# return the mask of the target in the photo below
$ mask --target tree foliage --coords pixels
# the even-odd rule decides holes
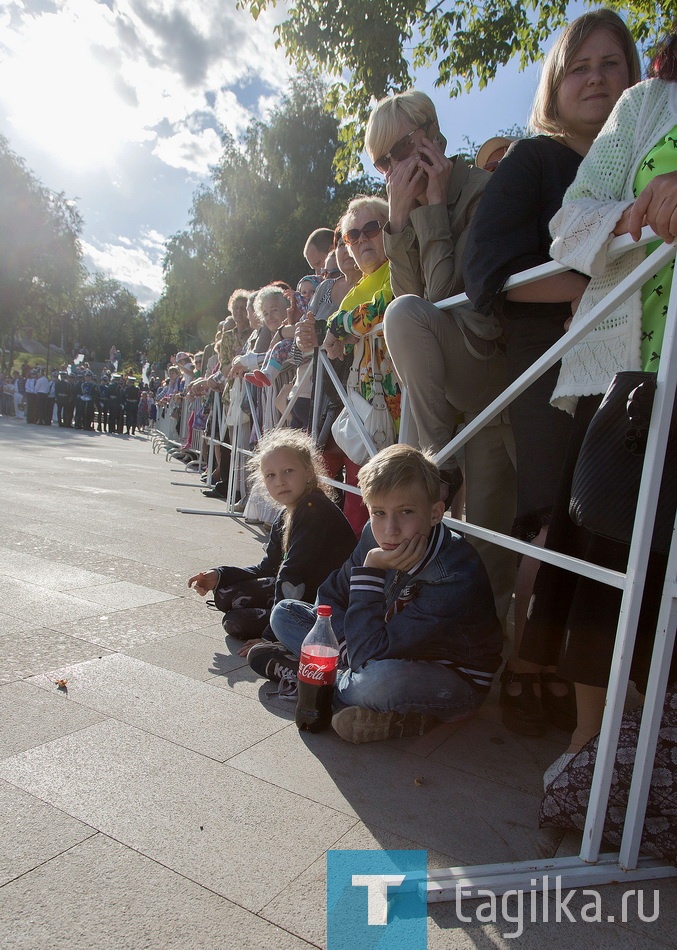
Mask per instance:
[[[16,331],[24,330],[44,347],[49,342],[69,349],[75,341],[104,355],[113,343],[130,352],[146,345],[147,324],[135,297],[116,280],[99,274],[90,275],[83,266],[79,237],[82,227],[82,219],[74,202],[46,188],[26,166],[24,160],[13,152],[6,138],[0,134],[0,335],[7,350],[12,352]]]
[[[97,273],[89,277],[79,289],[75,306],[68,316],[72,321],[72,340],[87,348],[89,352],[96,351],[99,360],[105,359],[112,345],[116,345],[126,357],[146,348],[148,331],[146,321],[135,296],[116,279]]]
[[[338,144],[338,121],[324,110],[324,86],[305,72],[293,82],[288,93],[267,122],[253,121],[240,142],[224,132],[222,157],[212,171],[210,183],[199,188],[194,195],[189,224],[169,240],[164,264],[165,280],[163,295],[151,311],[153,355],[158,356],[179,345],[197,347],[212,337],[216,323],[226,316],[228,296],[238,287],[256,289],[277,278],[295,284],[307,271],[302,252],[309,233],[318,227],[333,227],[351,197],[360,192],[379,192],[382,184],[364,176],[339,185],[332,164]]]
[[[331,4],[316,0],[287,0],[287,18],[277,27],[278,41],[298,68],[311,68],[334,79],[327,96],[328,110],[341,120],[340,139],[336,160],[339,173],[344,176],[359,166],[363,130],[372,100],[412,86],[417,68],[437,68],[436,86],[447,87],[450,97],[476,86],[482,88],[495,77],[498,68],[516,58],[522,68],[540,58],[547,38],[568,22],[566,0],[382,0],[376,5],[370,0],[341,0]],[[608,0],[603,4],[624,16],[637,41],[650,44],[677,16],[677,2],[668,0],[658,4],[653,0]],[[249,9],[255,19],[264,8],[277,5],[277,0],[238,0],[239,6]]]
[[[23,160],[12,151],[6,138],[0,135],[0,326],[5,336],[24,320],[42,328],[50,313],[59,310],[72,295],[82,278],[81,251],[78,238],[82,222],[74,203],[44,187],[26,166]]]

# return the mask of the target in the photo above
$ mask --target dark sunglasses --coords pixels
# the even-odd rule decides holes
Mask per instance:
[[[392,147],[389,152],[377,159],[374,163],[375,168],[384,175],[389,170],[392,161],[402,161],[409,157],[413,152],[416,146],[412,139],[413,134],[421,129],[427,129],[431,122],[427,122],[420,125],[397,141]]]
[[[350,229],[342,235],[346,245],[353,245],[359,242],[361,235],[368,239],[375,238],[385,225],[375,220],[366,223],[362,229],[354,228]]]
[[[338,277],[341,275],[341,271],[338,268],[334,269],[326,269],[326,268],[321,271],[321,276],[327,279],[333,279]]]

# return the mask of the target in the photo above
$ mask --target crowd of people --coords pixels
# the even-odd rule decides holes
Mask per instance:
[[[280,280],[254,290],[235,290],[213,340],[200,354],[176,353],[155,393],[157,412],[172,412],[193,397],[191,426],[206,426],[218,392],[229,434],[215,450],[207,496],[224,499],[231,465],[236,467],[237,511],[273,525],[262,563],[245,569],[226,566],[197,572],[188,583],[223,610],[225,631],[243,641],[240,651],[256,671],[293,689],[301,641],[316,617],[312,602],[332,605],[342,652],[333,728],[347,740],[359,742],[424,732],[436,722],[463,719],[481,704],[500,665],[508,614],[514,596],[514,644],[500,675],[502,720],[509,730],[539,736],[549,723],[571,734],[569,749],[545,774],[549,785],[599,731],[620,604],[619,590],[542,564],[485,541],[466,541],[443,524],[445,510],[487,528],[623,571],[629,545],[594,536],[568,519],[572,471],[587,427],[617,371],[658,368],[671,276],[669,269],[628,300],[467,443],[463,452],[433,463],[455,434],[581,319],[643,257],[644,249],[610,261],[606,248],[616,235],[630,233],[636,241],[644,224],[670,244],[677,236],[677,36],[667,38],[643,83],[634,39],[618,15],[602,9],[579,17],[562,32],[547,57],[533,106],[529,138],[494,137],[480,148],[474,165],[445,153],[446,139],[431,98],[415,89],[385,98],[372,109],[364,148],[386,183],[387,199],[361,195],[350,201],[336,227],[313,230],[303,250],[310,271],[294,287]],[[651,591],[644,602],[631,674],[641,692],[645,686],[666,557],[655,553],[650,564]],[[364,423],[378,453],[367,462],[346,438],[337,384],[369,412]],[[573,269],[505,291],[507,279],[555,257]],[[405,445],[398,445],[402,387],[407,390],[412,420]],[[323,474],[362,490],[330,500],[323,489]],[[316,392],[318,348],[324,349],[334,372]],[[436,303],[464,291],[470,303],[441,311]],[[227,447],[254,451],[249,475]]]
[[[134,435],[153,427],[156,416],[155,395],[151,386],[130,373],[119,373],[102,370],[98,380],[86,360],[50,372],[40,364],[32,367],[25,363],[22,368],[0,376],[3,398],[1,414],[14,417],[28,424],[69,428],[106,433]]]
[[[318,602],[338,603],[345,640],[345,683],[354,682],[368,659],[409,659],[408,700],[393,693],[382,704],[379,690],[345,694],[362,712],[341,715],[340,733],[357,741],[402,733],[412,712],[411,729],[419,730],[427,701],[416,685],[417,663],[449,660],[443,649],[414,643],[414,610],[408,605],[410,642],[398,641],[391,626],[373,619],[376,653],[352,653],[343,618],[368,590],[382,605],[386,572],[385,614],[400,602],[387,573],[398,550],[403,571],[413,577],[424,548],[406,558],[413,535],[382,544],[375,520],[389,516],[389,492],[379,491],[377,513],[364,487],[373,460],[364,465],[340,445],[334,424],[342,405],[328,384],[319,399],[310,400],[312,375],[299,372],[321,345],[349,394],[357,391],[373,409],[380,398],[390,417],[392,443],[400,424],[400,386],[406,386],[415,428],[406,437],[423,451],[424,463],[540,357],[636,265],[644,250],[610,261],[606,249],[615,235],[629,233],[637,240],[644,224],[669,243],[677,237],[677,40],[670,36],[650,66],[650,78],[642,83],[636,45],[621,18],[603,9],[580,17],[561,34],[546,62],[531,116],[532,137],[514,141],[497,135],[480,149],[474,166],[445,154],[446,141],[430,98],[413,90],[384,99],[372,109],[364,149],[386,181],[388,201],[363,196],[350,202],[335,231],[333,244],[315,247],[317,265],[326,249],[325,277],[304,309],[296,310],[290,287],[237,293],[231,302],[234,322],[220,367],[224,400],[241,399],[240,377],[269,403],[252,402],[264,433],[295,387],[300,396],[290,424],[319,433],[316,443],[328,473],[362,487],[362,498],[346,492],[342,511],[360,542],[344,570],[360,581],[333,600],[334,574],[319,588]],[[568,512],[572,472],[586,429],[615,373],[630,369],[657,370],[671,273],[661,273],[550,369],[466,445],[464,454],[441,461],[437,496],[443,510],[464,511],[473,523],[624,571],[629,545],[599,537],[571,522]],[[568,750],[545,774],[549,785],[599,732],[620,605],[619,590],[524,557],[519,564],[505,548],[473,540],[487,576],[501,629],[514,596],[514,643],[500,677],[503,724],[514,731],[539,736],[549,723],[572,734]],[[253,667],[265,675],[294,675],[300,641],[314,614],[301,604],[290,604],[272,585],[261,615],[270,643],[244,645]],[[666,557],[653,551],[631,674],[640,692],[645,688]],[[571,266],[568,272],[505,291],[507,278],[553,258]],[[469,304],[441,312],[435,303],[465,290]],[[500,664],[474,656],[470,661],[490,677]],[[257,443],[247,419],[243,445]],[[435,709],[433,720],[456,718],[447,710]],[[490,637],[493,622],[486,614],[483,635]],[[389,465],[390,448],[375,455]],[[460,657],[455,654],[451,667],[460,675]],[[218,480],[210,495],[223,494]],[[372,577],[369,558],[380,566]],[[256,328],[256,313],[267,326]]]

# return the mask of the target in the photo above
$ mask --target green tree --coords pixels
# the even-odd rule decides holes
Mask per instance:
[[[144,350],[147,344],[148,324],[135,296],[116,279],[97,273],[89,276],[79,289],[78,300],[70,315],[72,319],[72,334],[80,345],[86,347],[90,353],[95,351],[99,360],[106,359],[112,345],[116,345],[121,351],[125,359],[129,358],[138,350]]]
[[[12,350],[15,330],[22,325],[28,325],[40,341],[46,344],[53,318],[67,308],[84,274],[78,237],[82,226],[81,218],[73,202],[45,188],[26,166],[23,160],[12,151],[6,138],[0,135],[0,333],[8,350]]]
[[[212,170],[211,182],[195,192],[188,227],[168,240],[164,269],[164,291],[150,313],[154,357],[176,346],[197,347],[211,339],[217,322],[225,317],[229,295],[238,287],[255,289],[277,278],[294,284],[308,271],[302,253],[308,234],[319,226],[333,227],[351,197],[357,193],[381,192],[382,184],[365,176],[338,184],[332,162],[338,143],[338,121],[323,109],[325,86],[305,72],[292,83],[290,90],[267,122],[252,122],[240,143],[225,132],[221,159]]]
[[[256,288],[273,279],[282,279],[294,284],[307,270],[301,253],[309,233],[317,227],[333,226],[339,213],[335,203],[339,199],[333,161],[338,143],[338,123],[323,107],[325,86],[305,73],[293,82],[289,92],[267,122],[255,122],[248,128],[241,147],[229,136],[224,137],[224,153],[214,171],[211,195],[203,191],[199,208],[202,222],[214,224],[212,200],[227,214],[220,219],[221,230],[217,238],[223,254],[226,274],[238,274],[241,286]],[[353,195],[358,184],[354,183],[350,190]]]
[[[298,68],[311,68],[334,79],[327,96],[327,108],[341,121],[340,140],[336,158],[337,167],[342,177],[358,167],[364,127],[372,98],[380,99],[386,95],[412,86],[417,68],[437,68],[436,86],[447,87],[451,97],[476,85],[481,89],[495,77],[498,67],[517,57],[521,69],[540,58],[547,38],[567,23],[568,0],[443,0],[382,0],[377,5],[371,0],[346,0],[340,3],[326,3],[319,0],[287,0],[287,18],[277,27],[278,41]],[[676,0],[607,0],[604,5],[624,15],[637,41],[650,44],[677,16]],[[277,0],[238,0],[239,6],[249,9],[255,19],[264,8],[277,5]]]

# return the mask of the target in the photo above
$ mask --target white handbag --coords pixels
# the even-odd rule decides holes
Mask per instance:
[[[226,425],[233,426],[246,422],[249,418],[248,414],[242,409],[242,402],[244,394],[243,389],[244,389],[241,377],[235,377],[231,385],[229,392],[229,403],[226,414]]]
[[[372,353],[373,385],[373,395],[371,403],[360,394],[359,387],[359,369],[364,351],[364,339],[356,347],[346,389],[347,397],[359,418],[375,452],[370,452],[359,434],[357,426],[347,408],[343,409],[332,425],[332,435],[337,446],[357,465],[362,465],[374,454],[395,442],[394,424],[386,403],[382,383],[383,378],[377,355],[377,341],[373,340]]]

